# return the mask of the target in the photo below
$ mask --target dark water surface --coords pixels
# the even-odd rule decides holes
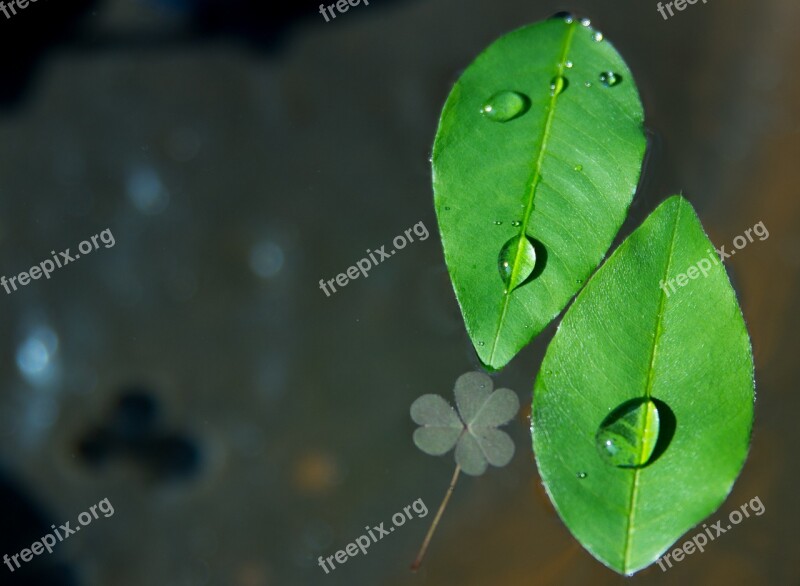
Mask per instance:
[[[798,424],[796,300],[800,273],[800,77],[799,5],[793,0],[698,3],[664,21],[651,0],[548,2],[469,0],[371,0],[327,22],[312,2],[41,1],[0,22],[0,274],[12,276],[96,235],[99,246],[54,273],[0,297],[0,490],[3,524],[2,555],[16,552],[106,498],[114,509],[14,573],[0,565],[0,584],[107,586],[210,586],[708,584],[799,585]],[[656,565],[627,580],[609,571],[581,548],[559,520],[540,486],[526,430],[531,387],[555,326],[550,327],[494,380],[519,392],[524,410],[508,428],[518,449],[509,467],[460,481],[420,573],[407,571],[452,474],[452,457],[430,458],[413,447],[409,404],[425,392],[449,396],[456,377],[477,366],[446,272],[433,211],[428,157],[441,107],[456,77],[482,49],[503,33],[566,8],[591,19],[629,62],[644,100],[651,143],[645,177],[620,238],[631,232],[667,195],[681,191],[691,200],[715,244],[724,244],[762,220],[771,236],[749,245],[727,264],[754,342],[758,401],[751,454],[733,491],[712,522],[758,495],[766,510],[664,573]],[[419,498],[429,510],[327,575],[317,564],[318,556],[329,556]],[[420,222],[430,234],[328,297],[318,286]]]

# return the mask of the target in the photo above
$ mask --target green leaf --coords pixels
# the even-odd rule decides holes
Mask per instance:
[[[455,460],[464,472],[471,475],[481,475],[486,471],[488,464],[499,467],[506,466],[514,455],[514,444],[510,437],[495,427],[509,422],[519,410],[519,399],[513,391],[502,388],[492,392],[493,383],[490,377],[480,372],[470,372],[458,377],[454,391],[459,411],[459,416],[446,401],[437,395],[423,395],[412,404],[411,411],[412,420],[423,426],[414,431],[413,441],[421,450],[431,455],[441,455],[456,446]]]
[[[744,320],[726,273],[690,204],[678,195],[661,204],[596,273],[568,311],[547,352],[534,389],[532,417],[533,443],[542,480],[564,523],[590,553],[615,571],[629,575],[652,563],[684,533],[717,509],[727,496],[747,456],[753,416],[754,389],[752,352]]]
[[[435,204],[447,265],[470,337],[482,362],[494,369],[502,367],[561,311],[606,254],[625,217],[638,181],[645,148],[642,106],[630,70],[612,46],[589,27],[559,18],[528,26],[498,39],[470,65],[455,85],[442,112],[432,156]]]

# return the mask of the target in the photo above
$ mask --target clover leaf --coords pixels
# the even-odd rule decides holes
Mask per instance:
[[[509,389],[501,388],[492,392],[493,382],[489,376],[480,372],[468,372],[456,380],[454,391],[458,412],[441,396],[430,394],[421,396],[411,405],[411,419],[421,426],[414,432],[413,439],[416,446],[425,453],[432,455],[443,455],[455,447],[455,461],[465,473],[475,476],[483,474],[489,464],[498,467],[506,466],[513,457],[515,448],[512,439],[497,427],[508,423],[519,410],[518,395]]]

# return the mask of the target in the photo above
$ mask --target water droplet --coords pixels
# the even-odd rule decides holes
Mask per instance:
[[[558,95],[566,89],[568,85],[568,81],[565,77],[561,76],[555,76],[551,81],[550,85],[551,95],[554,96]]]
[[[512,220],[511,225],[514,227],[520,227],[522,224],[522,222],[517,220],[513,221]]]
[[[499,122],[506,122],[514,119],[520,116],[526,112],[530,106],[530,101],[528,97],[518,92],[512,91],[502,91],[492,95],[484,104],[481,109],[481,113],[491,120]]]
[[[596,42],[600,42],[604,40],[604,36],[601,32],[597,31],[593,33],[593,40]]]
[[[586,27],[590,27],[591,25],[591,20],[587,18],[583,18],[580,22],[582,26]]]
[[[588,475],[584,472],[578,472],[576,476],[577,476],[578,479],[585,479],[587,476]]]
[[[656,405],[651,399],[637,399],[623,403],[609,414],[601,424],[595,437],[597,449],[602,457],[612,465],[623,468],[637,468],[646,465],[653,454],[658,438],[660,427],[660,415]]]
[[[583,170],[583,166],[579,164],[576,164],[574,168],[575,171],[579,172]]]
[[[583,84],[586,85],[584,86],[588,88],[592,86],[591,82],[587,81]]]
[[[599,77],[600,82],[606,87],[612,87],[619,84],[621,81],[621,76],[611,71],[607,71],[601,73]]]
[[[449,206],[445,206],[444,209],[445,211],[449,211],[451,208]]]
[[[482,347],[486,344],[482,341],[478,341],[477,344],[478,346]]]
[[[498,226],[503,224],[503,222],[499,220],[497,220],[493,223],[496,225],[498,225]]]
[[[566,61],[565,63],[565,67],[569,69],[573,68],[573,62],[571,61]]]
[[[524,282],[532,274],[536,261],[536,253],[534,248],[528,238],[522,235],[518,235],[510,239],[503,247],[500,252],[498,262],[498,266],[501,277],[504,283],[509,291],[513,290]]]

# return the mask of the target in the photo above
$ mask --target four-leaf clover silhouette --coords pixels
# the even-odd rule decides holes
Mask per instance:
[[[419,397],[412,405],[410,410],[413,421],[421,426],[413,434],[414,444],[424,452],[431,455],[443,455],[455,446],[455,460],[462,470],[469,475],[478,476],[485,472],[488,464],[498,467],[506,466],[513,456],[515,448],[512,438],[496,427],[508,423],[519,410],[518,395],[509,389],[501,388],[492,392],[493,382],[489,376],[480,372],[468,372],[456,380],[454,391],[458,413],[439,395],[429,394]]]

